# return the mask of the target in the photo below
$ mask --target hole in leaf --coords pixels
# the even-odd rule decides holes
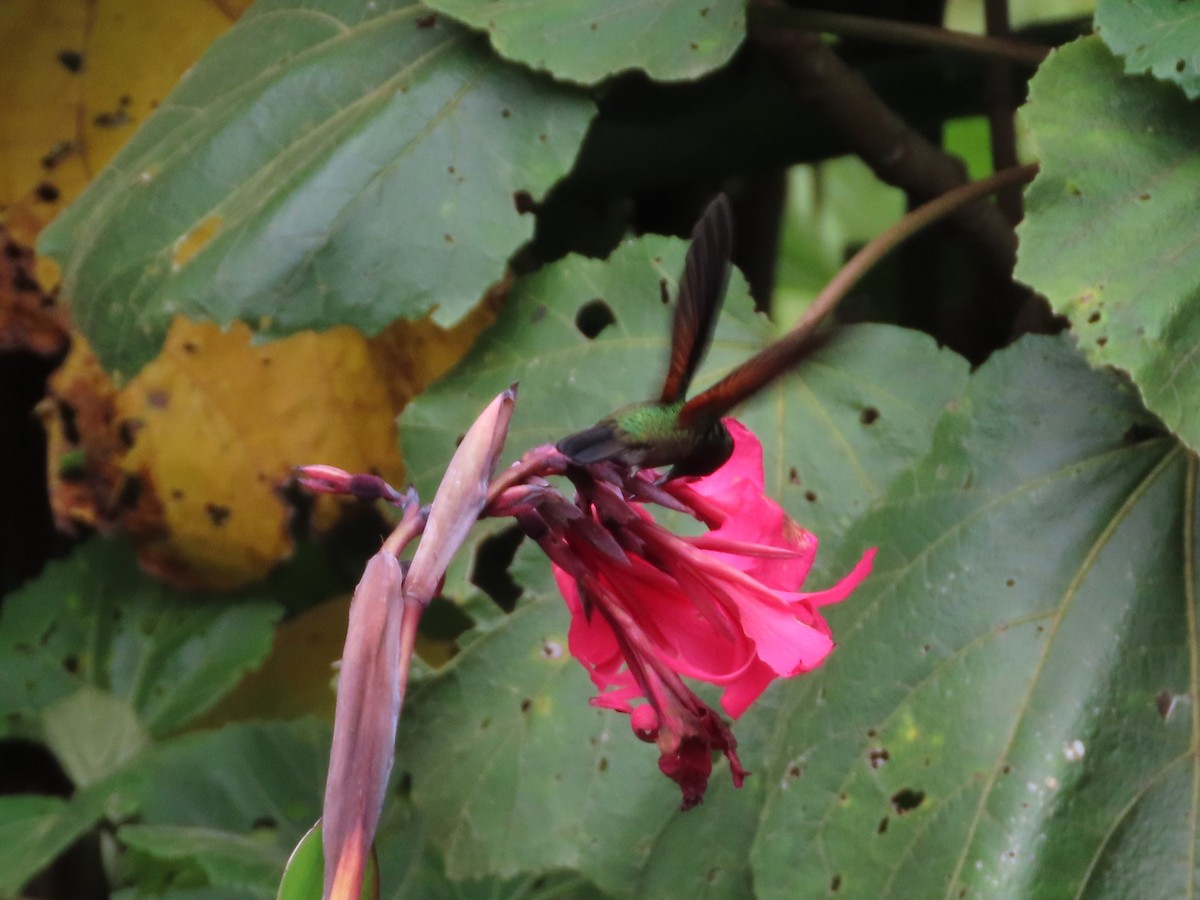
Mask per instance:
[[[485,538],[478,547],[470,579],[471,583],[478,587],[506,613],[511,612],[522,593],[522,588],[514,581],[509,570],[524,536],[520,528],[516,526],[511,526],[496,534]]]
[[[65,402],[59,401],[58,406],[58,412],[63,428],[64,436],[70,444],[78,444],[82,438],[78,427],[75,409]]]
[[[884,748],[877,748],[869,751],[868,756],[869,762],[872,769],[880,769],[890,758],[889,752]]]
[[[583,335],[590,340],[596,338],[603,330],[616,322],[615,314],[609,305],[601,298],[595,298],[582,306],[577,313],[575,320],[576,326]]]
[[[898,815],[903,815],[917,808],[924,800],[926,795],[923,790],[916,790],[905,788],[892,795],[891,802],[894,809]]]
[[[139,477],[131,475],[127,477],[121,486],[116,501],[117,509],[132,509],[136,507],[140,499],[143,486],[142,481]]]
[[[663,305],[668,305],[670,302],[670,290],[668,280],[664,277],[659,280],[660,294],[660,299]]]
[[[474,624],[474,620],[457,604],[443,596],[438,595],[433,598],[420,620],[419,631],[424,638],[440,641],[453,641]]]
[[[205,512],[212,524],[218,527],[222,526],[230,516],[232,511],[228,506],[212,503],[205,504]]]

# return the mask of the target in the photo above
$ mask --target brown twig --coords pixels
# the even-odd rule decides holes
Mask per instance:
[[[863,77],[843,63],[816,33],[796,30],[770,30],[759,27],[752,32],[757,42],[772,52],[793,83],[793,89],[805,99],[818,104],[830,125],[838,130],[853,149],[883,181],[900,188],[919,201],[941,196],[968,181],[964,164],[924,137],[882,102]],[[954,219],[997,272],[1009,275],[1015,260],[1016,241],[1012,226],[994,205],[980,202],[956,209]],[[756,0],[755,9],[777,10],[784,9],[779,0]]]
[[[1014,116],[1017,103],[1014,94],[1009,61],[997,58],[989,63],[986,80],[986,92],[993,170],[1000,171],[1018,164]],[[1010,26],[1008,0],[985,0],[984,8],[987,34],[991,38],[1007,41],[1011,33]],[[1021,194],[1017,185],[997,192],[997,205],[1014,227],[1022,218]]]
[[[951,49],[1034,68],[1044,60],[1049,50],[1038,45],[1011,39],[1006,30],[982,36],[920,24],[858,15],[751,4],[750,25],[783,27],[911,46]]]

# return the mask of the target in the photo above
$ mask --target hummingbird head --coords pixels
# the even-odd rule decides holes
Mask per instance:
[[[668,480],[683,476],[707,476],[719,468],[731,457],[733,450],[733,437],[722,421],[717,420],[710,425],[705,426],[702,435],[688,455],[674,463],[668,474]]]

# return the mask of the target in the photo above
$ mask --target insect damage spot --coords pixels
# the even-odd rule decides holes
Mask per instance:
[[[871,425],[879,419],[881,414],[878,409],[871,407],[865,407],[860,414],[860,422],[867,426]]]
[[[76,146],[73,141],[62,140],[57,142],[40,158],[40,165],[44,168],[49,170],[54,168],[75,152]]]
[[[101,112],[93,117],[93,122],[97,127],[106,128],[116,128],[129,123],[132,121],[128,111],[132,99],[128,95],[124,95],[119,98],[117,109],[109,112]]]
[[[798,471],[795,467],[789,467],[788,480],[790,484],[797,485],[801,483],[800,477]]]
[[[577,313],[575,319],[575,325],[582,334],[590,340],[594,339],[608,327],[616,323],[616,317],[611,307],[601,298],[595,298],[582,306]]]
[[[211,503],[205,504],[205,512],[208,517],[214,526],[220,527],[227,521],[233,511],[227,506]]]
[[[879,769],[883,767],[890,758],[889,752],[884,748],[875,748],[868,751],[868,760],[872,769]]]
[[[1183,73],[1186,69],[1187,65],[1185,59],[1178,59],[1175,65],[1175,71],[1178,73]]]
[[[670,303],[670,288],[668,280],[664,277],[659,280],[660,296],[661,304],[666,305]]]
[[[842,876],[839,874],[834,874],[830,883],[830,892],[838,892],[842,883]]]
[[[419,29],[426,29],[433,28],[437,22],[437,17],[436,13],[431,13],[430,15],[417,19],[416,24]]]
[[[1161,718],[1165,721],[1169,719],[1176,705],[1176,697],[1169,691],[1163,690],[1156,696],[1155,701],[1156,708]]]
[[[923,790],[916,790],[905,788],[892,795],[891,802],[893,808],[898,815],[903,815],[917,808],[924,800],[926,795]]]
[[[63,50],[58,53],[56,57],[60,64],[70,72],[76,74],[83,70],[84,64],[84,55],[78,51],[72,50]]]
[[[50,203],[57,201],[60,196],[60,191],[56,186],[48,182],[42,182],[35,188],[35,194],[40,201]]]
[[[818,496],[813,490],[809,490],[804,493],[805,498],[808,502],[813,503],[817,502]]]
[[[1090,324],[1094,324],[1100,321],[1102,317],[1101,313],[1098,311],[1094,311],[1088,316],[1087,321]]]
[[[527,712],[531,709],[532,705],[532,700],[526,698],[521,701],[520,708],[523,713]]]
[[[887,832],[890,820],[890,816],[884,816],[880,821],[876,829],[877,833],[881,835]]]
[[[136,434],[145,426],[141,421],[133,419],[123,420],[118,426],[117,431],[118,438],[122,446],[127,450],[132,449],[136,441]]]
[[[607,771],[609,766],[608,761],[606,757],[600,757],[597,764],[597,768],[599,772],[603,773]]]

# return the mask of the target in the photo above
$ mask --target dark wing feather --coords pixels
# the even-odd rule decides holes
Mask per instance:
[[[664,403],[672,403],[684,397],[693,376],[709,345],[713,329],[728,282],[733,240],[732,216],[728,199],[721,193],[709,205],[694,229],[679,287],[679,294],[673,321],[669,364],[660,399]]]
[[[743,400],[760,391],[776,378],[785,373],[818,347],[827,343],[831,335],[828,331],[816,333],[817,321],[790,332],[735,369],[714,385],[687,401],[681,410],[678,419],[680,427],[686,427],[715,421]]]
[[[599,424],[564,437],[556,445],[556,449],[577,463],[585,465],[615,458],[628,448],[626,444],[619,440],[613,427],[603,424]]]

